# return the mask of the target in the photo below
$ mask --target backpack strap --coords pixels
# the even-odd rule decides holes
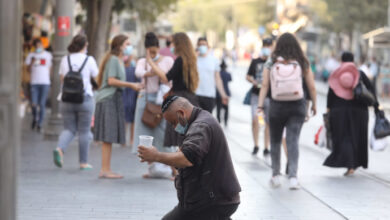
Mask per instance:
[[[82,65],[78,71],[78,72],[80,75],[82,70],[86,64],[87,60],[88,60],[89,56],[87,56],[82,64]]]
[[[70,55],[67,56],[68,63],[69,71],[72,72],[71,62],[70,59]]]

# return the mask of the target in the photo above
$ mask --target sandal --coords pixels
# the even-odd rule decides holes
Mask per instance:
[[[122,179],[123,177],[122,175],[113,173],[114,172],[100,172],[99,177],[101,179]]]
[[[344,174],[344,176],[350,176],[354,174],[355,170],[353,169],[348,169]]]
[[[53,152],[53,156],[54,162],[57,167],[62,168],[63,160],[62,156],[60,152],[60,150],[56,149]]]
[[[86,166],[80,167],[80,170],[84,171],[85,170],[92,170],[93,169],[92,165],[88,164],[84,165]]]

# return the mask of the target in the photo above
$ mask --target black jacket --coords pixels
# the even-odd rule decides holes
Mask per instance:
[[[197,211],[212,205],[225,204],[236,204],[240,202],[239,197],[239,193],[241,189],[237,178],[234,169],[227,142],[222,129],[214,117],[208,112],[195,107],[189,121],[189,127],[185,135],[183,143],[180,149],[188,160],[194,165],[186,168],[179,169],[179,175],[176,177],[175,184],[178,193],[179,203],[186,211]]]

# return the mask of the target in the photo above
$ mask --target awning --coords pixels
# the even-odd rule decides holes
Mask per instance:
[[[384,28],[379,28],[371,31],[367,33],[362,36],[364,40],[368,40],[369,46],[371,48],[390,48],[390,27],[382,27]]]

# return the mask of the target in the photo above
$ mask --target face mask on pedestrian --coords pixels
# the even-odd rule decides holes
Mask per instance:
[[[135,60],[131,60],[131,67],[135,67],[136,65],[136,61]]]
[[[152,59],[154,62],[158,61],[158,60],[160,57],[160,55],[158,54]]]
[[[38,48],[37,47],[35,51],[37,52],[35,53],[40,53],[44,50],[40,47],[39,47]]]
[[[170,50],[172,54],[175,54],[175,47],[171,47]]]
[[[133,46],[131,45],[126,46],[123,50],[123,55],[126,56],[130,56],[132,54],[133,50]]]
[[[267,57],[271,54],[271,50],[268,48],[262,48],[262,55],[266,57]]]
[[[200,55],[205,55],[207,52],[208,51],[208,47],[204,45],[202,45],[198,47],[198,52],[199,50]]]
[[[264,47],[261,49],[261,53],[264,55],[262,56],[269,57],[267,56],[271,55],[271,49],[267,48],[268,47]]]
[[[188,126],[188,121],[186,119],[182,118],[178,115],[178,122],[175,128],[175,131],[180,134],[185,134],[187,130],[189,125]],[[184,124],[184,126],[180,123],[183,122]]]

